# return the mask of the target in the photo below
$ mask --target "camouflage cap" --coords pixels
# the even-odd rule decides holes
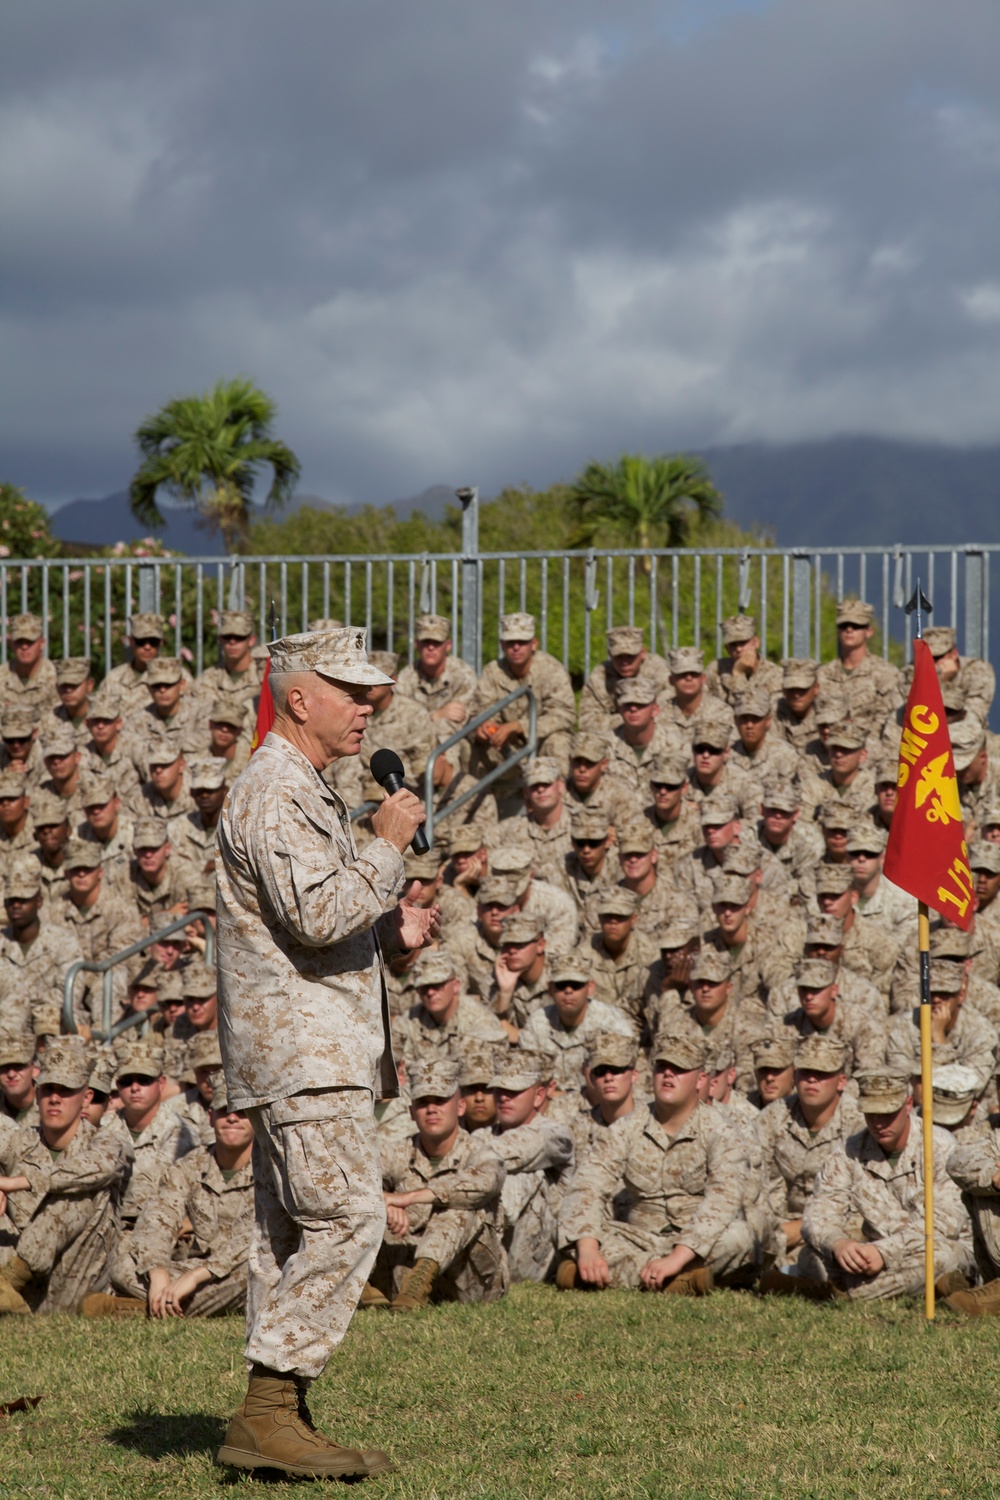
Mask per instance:
[[[688,1071],[704,1069],[708,1055],[708,1043],[701,1035],[664,1031],[657,1035],[650,1050],[650,1062],[654,1064],[661,1062],[668,1062]]]
[[[161,1007],[168,1004],[182,1002],[183,998],[183,988],[180,970],[164,970],[157,965],[157,974],[153,982],[158,991],[159,1003]]]
[[[34,792],[30,801],[30,812],[34,827],[53,825],[59,825],[69,820],[71,811],[70,803],[50,791],[40,790]]]
[[[333,631],[345,629],[345,622],[339,619],[328,617],[316,617],[308,621],[308,632],[324,634]],[[267,660],[269,653],[266,644],[263,648],[259,647],[255,648],[256,652],[263,649],[263,655],[262,659]]]
[[[827,742],[829,747],[839,747],[851,750],[864,749],[866,742],[866,735],[861,726],[848,719],[841,719],[832,726]]]
[[[966,694],[965,689],[957,677],[941,684],[941,691],[942,703],[946,711],[950,711],[954,714],[964,714],[966,707]]]
[[[771,1037],[762,1039],[752,1046],[751,1053],[755,1070],[771,1069],[782,1070],[793,1066],[796,1049],[796,1039],[789,1037]]]
[[[606,631],[606,640],[609,656],[624,655],[634,655],[640,652],[644,646],[644,634],[642,628],[626,625],[612,627]]]
[[[187,1040],[186,1047],[189,1063],[194,1068],[217,1068],[222,1066],[222,1062],[218,1031],[212,1029],[205,1031],[197,1032]]]
[[[91,806],[104,806],[114,797],[118,795],[116,785],[110,777],[101,775],[91,775],[86,777],[82,777],[80,783],[80,795],[84,808]]]
[[[992,874],[1000,873],[1000,844],[987,840],[976,840],[971,845],[968,857],[970,868]]]
[[[25,705],[9,704],[0,711],[0,734],[4,738],[13,739],[28,738],[33,735],[37,722],[35,713]]]
[[[647,765],[648,776],[651,784],[663,784],[672,788],[683,785],[687,781],[688,761],[684,755],[677,753],[668,753],[654,757]]]
[[[660,929],[657,941],[660,951],[664,952],[682,948],[694,940],[700,940],[701,930],[698,921],[693,917],[675,917]]]
[[[863,1113],[880,1114],[894,1113],[904,1105],[911,1092],[907,1074],[889,1070],[873,1071],[856,1074],[854,1080],[858,1089],[858,1105]]]
[[[31,1031],[13,1026],[9,1026],[0,1031],[0,1067],[15,1065],[25,1066],[31,1062],[35,1054],[35,1038]]]
[[[448,837],[449,855],[478,853],[486,841],[482,831],[473,823],[461,825],[451,831]],[[437,834],[435,829],[435,839]]]
[[[415,641],[428,640],[438,643],[442,643],[451,637],[452,629],[450,620],[446,617],[436,614],[421,614],[415,622],[414,633]]]
[[[702,827],[721,827],[738,818],[739,812],[735,800],[725,793],[719,792],[707,797],[699,806],[699,817]]]
[[[721,1043],[717,1047],[710,1044],[709,1056],[706,1062],[706,1070],[714,1075],[721,1074],[736,1066],[736,1056],[735,1051],[731,1043]]]
[[[637,898],[633,892],[626,887],[617,885],[603,888],[596,893],[597,908],[599,916],[616,916],[629,917],[635,914],[638,904]]]
[[[147,666],[145,675],[147,686],[152,687],[158,685],[173,685],[182,679],[184,670],[183,665],[179,658],[168,656],[158,656]]]
[[[94,1048],[91,1071],[89,1079],[89,1087],[97,1093],[108,1095],[114,1090],[118,1069],[118,1062],[112,1046],[101,1045]]]
[[[85,869],[92,870],[98,868],[102,865],[102,856],[100,847],[96,842],[73,837],[67,842],[65,849],[64,868],[68,874],[74,869]]]
[[[704,654],[700,648],[691,646],[675,648],[668,653],[667,660],[671,676],[678,676],[688,674],[701,674],[705,671]]]
[[[166,819],[152,818],[138,820],[134,825],[133,834],[133,849],[137,850],[143,848],[159,848],[169,840],[169,829]]]
[[[431,883],[438,878],[441,868],[441,861],[439,853],[432,850],[422,854],[416,853],[410,849],[403,856],[404,878],[408,881],[417,879],[425,883]]]
[[[104,684],[90,697],[87,716],[88,721],[93,719],[113,721],[121,716],[121,704],[119,696],[112,687]]]
[[[807,920],[805,941],[807,945],[817,944],[823,946],[838,947],[843,941],[843,919],[827,914],[810,914]]]
[[[518,893],[515,885],[512,881],[488,874],[481,882],[476,896],[477,904],[481,906],[497,906],[509,909],[515,905]]]
[[[500,946],[510,945],[518,946],[536,941],[543,935],[543,926],[541,918],[532,918],[519,912],[502,919]]]
[[[14,616],[9,620],[8,631],[9,638],[14,641],[19,640],[27,640],[34,641],[40,638],[44,632],[43,620],[35,613],[23,613]]]
[[[117,1052],[117,1071],[116,1076],[120,1078],[133,1075],[150,1079],[158,1079],[164,1072],[164,1052],[162,1047],[152,1045],[145,1041],[129,1040],[121,1043]]]
[[[229,635],[243,637],[247,637],[253,634],[254,630],[253,618],[249,611],[243,610],[228,610],[220,612],[217,629],[219,637]]]
[[[312,671],[332,680],[372,686],[393,684],[393,678],[369,663],[366,647],[366,631],[356,626],[325,632],[309,632],[290,635],[270,643],[268,648],[272,674]]]
[[[753,886],[744,876],[730,874],[723,872],[714,880],[712,894],[712,906],[727,904],[725,905],[744,906],[749,902],[753,893]]]
[[[443,984],[455,978],[458,972],[454,957],[444,948],[423,950],[418,956],[410,971],[411,982],[417,989]]]
[[[654,850],[655,844],[652,826],[647,820],[639,822],[630,823],[618,831],[618,848],[620,855],[632,853],[647,854]]]
[[[731,704],[735,718],[743,717],[764,718],[771,714],[772,706],[770,694],[762,687],[750,686],[739,692],[734,698]]]
[[[942,626],[928,626],[923,630],[922,638],[936,660],[955,648],[956,642],[956,632],[954,627]]]
[[[533,615],[523,612],[514,612],[501,617],[499,637],[502,642],[532,641],[536,634],[536,622]]]
[[[89,658],[77,657],[60,658],[55,664],[56,685],[78,686],[91,677],[91,664]]]
[[[942,925],[931,931],[930,938],[930,953],[932,957],[949,958],[963,961],[973,956],[980,950],[973,932],[965,932],[958,928]]]
[[[834,691],[826,691],[818,693],[813,708],[816,723],[821,726],[835,724],[845,719],[850,710],[850,705],[845,695]]]
[[[949,729],[954,765],[957,772],[967,770],[986,743],[986,729],[981,720],[973,714],[967,714],[965,718],[949,725]]]
[[[627,1069],[635,1067],[638,1054],[638,1044],[634,1038],[618,1033],[602,1032],[593,1036],[589,1043],[587,1053],[587,1064],[592,1071],[596,1068],[602,1066]]]
[[[199,880],[195,880],[191,885],[188,892],[189,911],[192,915],[199,910],[207,910],[215,914],[217,907],[217,887],[213,876]]]
[[[154,960],[139,955],[131,960],[127,967],[129,989],[144,989],[157,993],[164,976],[161,966]]]
[[[762,853],[760,846],[754,839],[729,844],[722,852],[722,868],[725,873],[749,877],[761,869]]]
[[[503,877],[522,880],[533,867],[535,860],[534,851],[528,846],[521,844],[502,845],[490,852],[490,865],[491,873]]]
[[[962,1064],[954,1063],[932,1068],[933,1123],[945,1127],[958,1125],[963,1119],[981,1091],[979,1076],[975,1070]]]
[[[4,895],[6,900],[19,899],[29,899],[39,894],[41,889],[41,867],[39,861],[30,855],[13,858],[7,869],[4,881]]]
[[[874,764],[873,769],[874,782],[876,786],[888,783],[896,786],[898,779],[898,755],[882,755]]]
[[[589,950],[577,948],[568,953],[557,956],[551,962],[548,969],[549,985],[569,981],[584,984],[593,977],[593,966]]]
[[[576,840],[604,840],[609,834],[611,822],[610,813],[606,810],[587,807],[576,807],[571,814],[571,839]]]
[[[191,789],[220,790],[226,783],[226,771],[228,764],[222,757],[206,757],[194,759],[188,763],[189,782]]]
[[[621,678],[615,689],[615,700],[619,709],[629,705],[643,706],[654,704],[657,698],[657,688],[655,683],[647,678],[640,676],[632,678]]]
[[[849,831],[853,829],[854,823],[858,815],[857,809],[837,800],[833,800],[822,805],[819,811],[818,821],[823,829],[842,831]]]
[[[76,752],[78,748],[77,740],[73,730],[67,725],[53,724],[48,727],[40,740],[40,749],[43,759],[53,756],[65,756]]]
[[[592,731],[581,731],[573,735],[570,744],[569,753],[571,759],[583,759],[595,764],[607,758],[609,753],[609,748],[607,743],[601,735]]]
[[[843,599],[837,606],[836,619],[836,624],[853,624],[867,627],[873,624],[875,611],[870,603],[852,597]]]
[[[793,812],[801,807],[801,793],[793,783],[777,778],[765,779],[762,788],[762,806],[778,811]]]
[[[208,722],[228,725],[240,730],[246,726],[247,718],[246,706],[237,701],[232,701],[235,695],[230,694],[226,697],[219,697],[213,700],[208,713]]]
[[[965,968],[964,963],[936,957],[930,961],[930,995],[953,995],[961,992],[965,979]]]
[[[409,1092],[412,1103],[417,1104],[428,1098],[451,1099],[459,1086],[459,1067],[453,1060],[443,1058],[422,1063],[412,1069],[409,1084]]]
[[[373,650],[368,653],[368,663],[394,680],[398,677],[399,667],[399,654],[388,650]]]
[[[60,1036],[51,1038],[46,1048],[41,1063],[41,1069],[37,1082],[39,1088],[52,1083],[74,1091],[85,1089],[89,1085],[92,1063],[90,1049],[80,1036]]]
[[[817,958],[804,958],[799,960],[795,967],[794,974],[796,986],[800,988],[819,990],[835,983],[838,977],[837,967],[831,961]]]
[[[800,1041],[795,1051],[794,1066],[798,1071],[810,1070],[833,1074],[843,1071],[847,1060],[847,1048],[844,1042],[815,1033]]]
[[[754,618],[745,614],[738,614],[724,618],[722,622],[722,640],[725,645],[738,643],[750,640],[757,635],[757,624]]]
[[[182,993],[184,997],[199,998],[209,998],[217,993],[218,982],[215,966],[196,960],[184,966],[181,972]]]
[[[783,661],[782,666],[783,673],[782,680],[783,688],[806,689],[810,687],[817,681],[818,671],[818,663],[812,659],[788,658]]]
[[[496,1071],[495,1061],[491,1051],[485,1048],[470,1045],[462,1048],[459,1066],[459,1086],[464,1089],[473,1088],[478,1085],[488,1087]]]
[[[163,639],[166,633],[165,621],[162,614],[151,612],[143,612],[130,615],[128,623],[129,633],[133,641],[144,639]]]
[[[729,746],[732,738],[733,727],[731,719],[708,711],[699,713],[695,716],[692,726],[692,745],[704,744],[715,750],[723,750]]]
[[[539,1087],[543,1081],[542,1070],[539,1066],[539,1059],[533,1054],[519,1054],[515,1049],[499,1065],[490,1082],[490,1089],[512,1093],[520,1093],[528,1089]]]
[[[691,983],[702,982],[714,985],[724,983],[731,979],[733,972],[733,964],[729,954],[713,948],[702,948],[694,960],[691,970]]]
[[[849,834],[846,847],[849,855],[853,853],[878,855],[884,853],[887,843],[887,834],[885,828],[877,827],[873,822],[869,821],[855,826]]]
[[[211,1100],[210,1107],[214,1114],[219,1115],[228,1114],[232,1112],[229,1101],[229,1094],[228,1087],[224,1072],[220,1070],[212,1076]]]
[[[541,784],[550,784],[560,779],[563,774],[559,764],[554,758],[543,756],[528,759],[523,763],[521,775],[523,784],[527,786]]]

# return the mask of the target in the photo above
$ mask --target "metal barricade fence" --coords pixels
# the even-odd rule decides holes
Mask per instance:
[[[78,960],[66,970],[61,1021],[64,1034],[77,1034],[78,1029],[73,1011],[73,992],[77,975],[82,972],[97,973],[103,975],[102,1014],[102,1029],[93,1035],[100,1041],[109,1041],[126,1030],[139,1025],[149,1018],[149,1012],[138,1012],[120,1019],[117,1023],[112,1021],[113,1001],[113,970],[122,963],[148,950],[153,944],[200,919],[204,921],[205,941],[205,963],[213,964],[215,955],[215,932],[209,917],[215,917],[214,909],[197,908],[154,933],[101,961]]]
[[[540,641],[580,682],[605,655],[604,630],[625,623],[642,626],[651,651],[696,643],[711,657],[721,653],[721,619],[740,609],[756,615],[765,655],[830,658],[836,653],[834,605],[852,593],[873,603],[881,653],[909,661],[912,624],[902,610],[918,579],[934,606],[933,623],[956,626],[962,654],[991,658],[1000,653],[1000,643],[991,640],[990,591],[992,565],[1000,544],[875,548],[590,549],[585,551],[372,555],[0,561],[0,616],[8,623],[0,641],[0,661],[7,661],[9,623],[14,615],[32,610],[41,615],[50,656],[90,655],[99,676],[125,657],[124,634],[130,613],[156,610],[166,617],[164,652],[184,657],[196,674],[218,660],[217,619],[223,609],[248,608],[256,622],[258,639],[266,640],[272,599],[280,634],[304,630],[312,617],[335,617],[367,629],[370,646],[390,648],[413,660],[415,618],[424,611],[450,618],[455,650],[478,671],[497,653],[500,617],[518,609],[535,614]]]

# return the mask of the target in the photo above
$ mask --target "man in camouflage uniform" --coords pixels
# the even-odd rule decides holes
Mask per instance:
[[[229,610],[219,613],[218,638],[222,664],[205,668],[189,695],[198,701],[204,713],[216,701],[221,699],[239,707],[245,715],[253,712],[260,691],[262,671],[253,654],[256,638],[251,614],[245,610]]]
[[[664,728],[677,730],[686,744],[690,744],[693,725],[706,700],[706,676],[702,651],[695,647],[679,647],[669,653],[668,660],[672,701],[661,705],[661,720]]]
[[[840,997],[837,967],[827,960],[809,958],[800,960],[795,970],[797,1004],[781,1017],[781,1026],[789,1033],[804,1038],[817,1033],[842,1045],[845,1051],[845,1073],[849,1079],[858,1073],[883,1067],[886,1054],[886,1031],[883,1017],[866,1006],[851,1003]]]
[[[106,881],[127,892],[134,842],[134,827],[132,819],[122,813],[120,801],[111,778],[101,775],[84,781],[81,790],[85,819],[79,826],[79,836],[83,842],[93,843],[99,854]]]
[[[358,753],[370,712],[367,688],[392,681],[367,662],[364,631],[351,629],[287,637],[269,646],[276,723],[229,793],[217,833],[219,1021],[229,1107],[248,1112],[253,1127],[256,1218],[250,1254],[247,1304],[250,1381],[246,1400],[230,1426],[218,1460],[250,1468],[276,1465],[287,1472],[361,1476],[386,1468],[384,1455],[333,1446],[299,1415],[299,1402],[342,1338],[369,1274],[386,1224],[373,1107],[374,1090],[393,1096],[398,1087],[391,1050],[381,948],[420,947],[436,935],[437,913],[391,904],[403,880],[403,854],[424,814],[418,799],[405,788],[387,799],[372,817],[374,838],[359,857],[353,844],[347,807],[320,774],[337,758]]]
[[[561,886],[565,860],[571,849],[571,813],[564,800],[565,782],[558,763],[552,758],[543,756],[530,759],[524,763],[521,772],[523,789],[524,815],[505,819],[498,826],[491,839],[491,847],[507,842],[531,846],[533,867],[544,881]]]
[[[66,846],[65,866],[67,889],[55,910],[56,919],[76,936],[84,958],[91,962],[100,962],[143,937],[142,923],[134,906],[118,888],[107,882],[98,846],[80,839],[72,839]],[[113,991],[119,1000],[124,997],[120,966],[113,973]],[[101,988],[97,984],[90,997],[92,1006],[100,1001]],[[101,1018],[91,1015],[92,1023],[101,1026]]]
[[[590,1159],[595,1140],[618,1120],[632,1113],[640,1102],[636,1094],[638,1046],[633,1036],[627,1036],[617,1032],[595,1034],[587,1052],[584,1070],[585,1085],[577,1109],[565,1118],[574,1138],[576,1162],[583,1163]],[[625,1190],[613,1200],[613,1218],[625,1221],[631,1198]]]
[[[564,1094],[574,1102],[581,1085],[583,1065],[594,1037],[598,1035],[620,1034],[635,1039],[635,1032],[630,1022],[620,1010],[595,997],[591,958],[588,950],[577,950],[553,960],[549,966],[548,1001],[530,1014],[520,1031],[519,1044],[524,1051],[548,1058],[556,1095]]]
[[[868,751],[865,733],[859,723],[844,719],[831,727],[826,743],[830,763],[828,769],[815,774],[808,772],[800,778],[804,800],[816,807],[838,802],[853,825],[864,818],[874,798],[874,775],[866,765]]]
[[[494,966],[493,982],[487,1000],[488,1007],[500,1017],[510,1041],[517,1042],[520,1028],[524,1026],[533,1011],[542,1006],[548,996],[548,970],[546,962],[546,944],[541,923],[515,911],[503,919],[498,951]]]
[[[29,789],[22,774],[10,771],[0,772],[0,879],[4,876],[7,868],[13,860],[32,856],[36,843],[30,810]]]
[[[557,1215],[562,1188],[572,1171],[574,1158],[573,1138],[568,1128],[540,1113],[546,1101],[546,1087],[532,1057],[514,1054],[499,1068],[490,1085],[497,1101],[497,1120],[492,1132],[491,1145],[506,1167],[501,1196],[503,1211],[503,1236],[511,1282],[548,1280],[556,1255]]]
[[[129,619],[129,631],[124,642],[128,655],[128,661],[108,671],[102,686],[102,693],[110,691],[118,700],[125,716],[129,717],[146,708],[150,701],[146,672],[151,663],[158,658],[166,632],[164,617],[157,612],[134,613]],[[182,669],[182,679],[189,688],[192,680],[188,669]]]
[[[21,1125],[38,1124],[37,1083],[40,1068],[35,1060],[35,1039],[31,1030],[11,1024],[4,1011],[4,1021],[0,1031],[0,1117],[6,1122]]]
[[[821,690],[831,689],[846,693],[849,705],[849,715],[867,734],[880,735],[886,721],[904,702],[899,670],[890,663],[872,655],[868,644],[873,635],[874,608],[866,602],[850,598],[838,604],[836,619],[839,658],[820,666],[817,676]]]
[[[166,819],[146,818],[135,823],[133,834],[133,859],[130,871],[130,894],[146,932],[154,932],[178,916],[187,913],[192,886],[196,883],[196,868],[173,854],[169,836],[169,825]]]
[[[819,737],[814,705],[819,692],[818,663],[810,659],[789,658],[782,663],[782,693],[774,713],[774,732],[794,749],[798,756],[802,756],[810,743]]]
[[[76,1311],[87,1289],[107,1283],[107,1265],[117,1237],[115,1202],[126,1172],[129,1148],[119,1132],[95,1128],[83,1114],[90,1099],[91,1058],[82,1039],[68,1036],[49,1043],[38,1082],[40,1124],[22,1128],[8,1142],[0,1176],[0,1193],[6,1195],[8,1215],[16,1231],[16,1246],[8,1250],[0,1269],[0,1312],[12,1313]]]
[[[494,1302],[508,1290],[508,1267],[502,1241],[503,1212],[500,1194],[506,1172],[487,1131],[467,1132],[459,1128],[465,1105],[458,1087],[458,1070],[451,1061],[441,1060],[416,1071],[410,1081],[411,1113],[417,1130],[404,1142],[386,1145],[381,1156],[387,1228],[373,1276],[367,1305],[390,1304],[395,1312],[408,1312],[434,1299],[464,1302]]]
[[[930,965],[932,1056],[935,1068],[950,1064],[960,1064],[973,1070],[978,1081],[978,1092],[983,1093],[994,1074],[1000,1042],[996,1027],[979,1014],[964,1007],[965,977],[962,964],[936,958]],[[920,1009],[918,1004],[913,1010],[896,1016],[890,1024],[886,1045],[886,1061],[890,1068],[918,1081],[921,1072]]]
[[[960,656],[957,648],[955,627],[929,626],[923,630],[922,639],[931,652],[942,689],[951,683],[960,691],[965,712],[974,715],[984,723],[988,722],[995,691],[996,682],[994,668],[984,660]],[[904,698],[908,693],[913,669],[910,665],[903,674],[903,686]]]
[[[45,901],[51,903],[56,910],[61,909],[63,897],[67,889],[67,878],[65,866],[66,847],[70,838],[70,816],[68,808],[52,792],[37,790],[33,794],[31,805],[34,832],[37,842],[33,853],[39,864],[39,872]]]
[[[581,1164],[564,1196],[560,1216],[560,1244],[565,1258],[556,1276],[559,1287],[637,1286],[688,1295],[702,1295],[711,1290],[716,1277],[738,1272],[754,1259],[756,1248],[741,1211],[748,1168],[736,1136],[721,1116],[699,1101],[698,1086],[704,1081],[707,1048],[702,1038],[664,1036],[650,1049],[654,1072],[654,1098],[650,1105],[641,1105],[595,1139],[589,1160]],[[612,1201],[623,1187],[633,1197],[627,1224],[614,1221]]]
[[[179,1112],[163,1107],[164,1053],[156,1043],[136,1039],[134,1032],[124,1034],[117,1044],[117,1089],[123,1107],[112,1123],[130,1137],[132,1157],[119,1204],[119,1221],[123,1235],[130,1235],[143,1208],[158,1195],[161,1182],[169,1167],[197,1145],[196,1138]]]
[[[788,1278],[793,1288],[813,1295],[838,1292],[856,1300],[920,1294],[925,1282],[922,1135],[911,1118],[912,1103],[907,1077],[885,1069],[858,1076],[859,1104],[867,1125],[834,1149],[822,1163],[803,1213],[801,1233],[806,1245],[799,1257],[800,1278]],[[965,1276],[974,1274],[970,1221],[945,1166],[954,1142],[948,1132],[933,1126],[934,1262],[939,1296],[960,1287]]]
[[[698,715],[692,727],[692,762],[686,795],[698,803],[715,796],[727,796],[735,802],[741,817],[751,826],[760,805],[760,786],[733,762],[731,758],[735,726],[730,711],[720,706],[708,705]]]
[[[393,1045],[409,1069],[444,1055],[459,1064],[470,1044],[502,1048],[507,1046],[507,1033],[498,1018],[472,995],[464,994],[454,958],[446,949],[420,952],[410,973],[410,980],[419,998],[418,1003],[393,1023]]]
[[[178,753],[175,746],[166,741],[151,746],[147,755],[148,778],[132,801],[132,814],[137,821],[152,818],[164,819],[170,830],[195,810],[186,762],[182,754]]]
[[[6,1023],[21,1029],[32,1029],[36,1037],[59,1035],[66,969],[84,956],[75,935],[53,920],[51,913],[44,910],[38,861],[21,858],[8,867],[5,884],[6,925],[0,932],[0,1011]],[[75,1016],[78,1025],[87,1023],[85,989],[81,986],[75,994]]]
[[[496,960],[499,954],[503,920],[516,913],[517,894],[512,881],[488,875],[482,882],[477,893],[476,916],[474,923],[453,930],[448,933],[449,950],[465,970],[470,991],[484,1001],[488,999],[494,984]]]
[[[991,746],[991,741],[981,720],[969,714],[966,719],[955,725],[950,731],[954,761],[967,836],[973,838],[981,837],[981,829],[986,813],[1000,801],[1000,761]]]
[[[643,816],[651,826],[660,860],[674,873],[682,866],[685,856],[691,853],[701,841],[701,827],[696,803],[684,796],[688,785],[688,758],[684,755],[674,753],[655,758],[648,766],[649,799],[643,809]]]
[[[561,883],[573,901],[585,930],[594,931],[598,923],[597,902],[599,894],[606,887],[617,882],[621,875],[617,847],[612,841],[608,812],[586,808],[575,808],[571,820],[571,851],[566,855]]]
[[[423,613],[416,620],[414,629],[416,661],[401,670],[397,684],[397,696],[417,704],[431,718],[438,742],[448,738],[468,720],[477,688],[476,674],[468,663],[452,655],[451,624],[445,616]]]
[[[732,706],[739,738],[733,748],[732,765],[746,772],[761,790],[766,781],[776,778],[792,781],[798,776],[799,764],[797,751],[773,732],[772,699],[764,688],[756,685],[744,689],[733,697]]]
[[[220,760],[210,757],[193,760],[188,770],[188,783],[195,810],[186,813],[182,819],[171,819],[171,841],[179,857],[195,867],[203,877],[214,878],[215,860],[215,838],[219,817],[228,789],[225,766]]]
[[[8,631],[8,662],[0,668],[0,709],[12,705],[30,709],[37,719],[57,706],[58,701],[55,668],[45,653],[44,626],[39,616],[30,613],[13,616]]]
[[[609,737],[610,756],[609,774],[626,788],[633,800],[641,798],[646,786],[650,765],[665,756],[684,754],[686,749],[685,738],[680,730],[659,723],[660,708],[653,684],[646,679],[622,679],[615,696],[621,718]]]
[[[592,731],[582,731],[571,738],[569,776],[566,783],[566,801],[572,814],[584,810],[605,814],[610,825],[618,827],[635,817],[641,804],[641,796],[619,778],[609,774],[610,750],[608,736]],[[616,714],[615,725],[619,722]]]
[[[589,945],[596,995],[617,1008],[627,1017],[637,1035],[642,1029],[644,997],[651,970],[659,956],[655,940],[636,929],[638,905],[635,895],[621,886],[604,889],[597,902],[600,930],[591,936]]]
[[[545,933],[547,950],[550,955],[565,953],[575,947],[579,936],[579,922],[577,908],[572,896],[558,884],[536,877],[534,866],[534,850],[529,846],[512,843],[505,843],[492,851],[490,857],[490,870],[502,880],[510,881],[515,891],[517,910],[530,920],[537,921]]]
[[[658,867],[659,855],[653,831],[646,820],[623,827],[618,833],[618,849],[622,875],[620,884],[636,897],[636,929],[655,940],[665,925],[676,918],[695,915],[695,903],[676,888],[669,871],[662,874]]]
[[[689,998],[665,1004],[656,1016],[660,1033],[704,1038],[713,1057],[725,1050],[732,1059],[731,1067],[735,1068],[735,1087],[747,1092],[753,1083],[753,1048],[768,1028],[766,1015],[760,1005],[749,999],[740,1002],[734,994],[734,970],[730,954],[706,948],[696,956],[691,969]]]
[[[946,1299],[952,1308],[972,1316],[1000,1315],[1000,1120],[993,1116],[995,1123],[977,1138],[955,1146],[947,1160],[948,1175],[963,1193],[963,1200],[973,1219],[977,1259],[986,1283],[972,1291],[957,1291]]]
[[[797,893],[792,899],[804,902],[803,883],[822,858],[824,849],[822,836],[812,821],[802,820],[801,794],[797,786],[779,779],[767,779],[762,788],[760,819],[755,828],[762,851],[781,863]]]
[[[136,766],[137,748],[135,752],[132,737],[125,733],[119,699],[105,684],[91,700],[87,722],[89,738],[83,747],[83,783],[101,781],[109,784],[114,795],[130,806],[138,794],[140,786],[140,776]]]
[[[668,665],[661,656],[646,650],[642,628],[630,626],[616,626],[606,632],[608,659],[592,670],[584,685],[580,701],[579,720],[581,729],[608,735],[619,722],[617,692],[622,681],[644,679],[652,685],[656,700],[668,701],[671,695]]]
[[[43,734],[53,727],[68,728],[73,731],[79,750],[84,750],[90,734],[87,722],[90,709],[90,696],[95,688],[89,658],[76,657],[61,659],[55,663],[55,679],[59,703],[44,719],[41,726]]]
[[[193,757],[205,752],[207,741],[205,724],[196,697],[185,694],[185,669],[177,657],[159,657],[147,667],[145,674],[149,700],[144,707],[126,714],[125,725],[134,744],[134,756],[138,770],[149,765],[154,747],[159,754],[168,748],[177,756]]]
[[[749,686],[762,689],[776,702],[782,686],[782,673],[777,664],[763,659],[760,654],[761,644],[755,619],[749,615],[737,614],[722,621],[722,640],[727,655],[710,664],[706,676],[706,687],[709,694],[723,700],[731,705],[738,694]]]

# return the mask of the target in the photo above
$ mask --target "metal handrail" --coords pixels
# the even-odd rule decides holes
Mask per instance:
[[[112,984],[112,970],[119,964],[139,953],[143,953],[155,943],[189,925],[200,917],[205,919],[205,962],[212,964],[215,956],[215,934],[209,917],[216,916],[213,908],[196,908],[186,915],[177,918],[165,927],[101,961],[80,960],[73,963],[66,971],[61,1024],[66,1034],[77,1034],[78,1030],[73,1012],[73,991],[77,975],[82,972],[98,973],[103,975],[102,1031],[93,1033],[99,1040],[108,1041],[150,1013],[138,1012],[136,1018],[128,1017],[117,1023],[112,1023],[111,1014],[113,1005]]]
[[[424,800],[426,811],[425,831],[429,845],[433,848],[435,824],[457,811],[483,789],[525,759],[536,754],[538,709],[535,695],[529,684],[524,683],[485,709],[447,739],[435,747],[434,754],[428,759],[424,777]],[[506,758],[501,764],[483,776],[457,798],[439,809],[435,809],[433,780],[436,758],[460,742],[510,704],[527,696],[529,713],[528,733],[525,745]]]

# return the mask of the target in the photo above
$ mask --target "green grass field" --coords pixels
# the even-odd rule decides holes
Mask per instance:
[[[957,1497],[1000,1497],[1000,1331],[994,1320],[961,1321],[945,1307],[931,1326],[915,1304],[827,1307],[724,1291],[699,1302],[618,1292],[592,1297],[521,1285],[498,1307],[438,1308],[400,1319],[376,1312],[360,1315],[311,1398],[315,1417],[338,1441],[385,1447],[398,1465],[398,1473],[362,1485],[372,1495],[447,1500],[454,1497],[643,1497],[772,1497]],[[199,1323],[92,1322],[56,1317],[2,1320],[0,1402],[38,1393],[45,1397],[34,1411],[0,1418],[0,1496],[5,1500],[119,1500],[345,1493],[341,1484],[253,1480],[213,1468],[212,1457],[245,1384],[241,1319]]]

